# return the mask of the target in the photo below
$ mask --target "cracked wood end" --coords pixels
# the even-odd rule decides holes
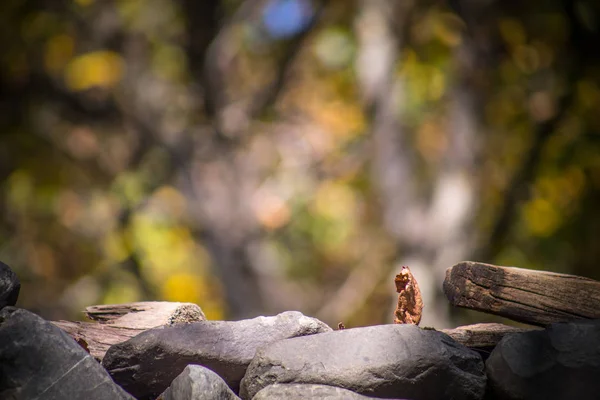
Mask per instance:
[[[600,282],[591,279],[578,276],[510,267],[506,267],[468,261],[457,264],[447,270],[443,288],[445,294],[452,305],[498,315],[529,324],[543,326],[557,322],[563,322],[578,319],[587,319],[600,318]]]

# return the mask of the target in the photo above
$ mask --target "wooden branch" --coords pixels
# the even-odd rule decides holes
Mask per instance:
[[[99,305],[91,306],[86,308],[86,313],[89,318],[101,322],[107,322],[114,326],[124,327],[130,329],[148,329],[167,324],[171,325],[177,323],[185,323],[198,321],[207,319],[198,305],[191,303],[167,302],[137,302],[135,303],[109,305]]]
[[[201,321],[206,319],[200,307],[191,303],[163,302],[140,302],[136,303],[91,306],[86,308],[86,313],[90,318],[101,322],[86,322],[52,321],[54,325],[62,329],[73,338],[93,356],[99,361],[101,361],[109,347],[115,344],[123,342],[146,330],[160,326]]]
[[[97,361],[101,362],[108,348],[115,344],[126,341],[145,330],[130,329],[112,326],[108,324],[83,322],[59,321],[50,321],[56,326],[60,328],[68,334],[93,356]]]
[[[503,267],[474,262],[461,262],[446,271],[446,277],[443,285],[446,296],[452,305],[472,309],[502,316],[518,321],[530,324],[544,326],[552,323],[580,319],[600,318],[600,282],[587,278],[571,275],[509,267]]]
[[[493,347],[507,334],[525,332],[538,329],[540,328],[522,328],[509,326],[497,323],[482,323],[478,324],[475,324],[457,327],[458,328],[440,330],[468,348],[484,348]]]

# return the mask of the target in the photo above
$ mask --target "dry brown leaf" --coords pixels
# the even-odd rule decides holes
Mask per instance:
[[[423,304],[421,294],[416,280],[407,266],[403,266],[401,272],[395,276],[395,280],[396,290],[399,294],[397,307],[395,313],[394,323],[399,324],[413,324],[418,325],[421,319]]]

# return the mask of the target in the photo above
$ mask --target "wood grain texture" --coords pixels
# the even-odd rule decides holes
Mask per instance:
[[[206,319],[200,307],[194,303],[162,302],[157,301],[155,302],[138,302],[122,304],[104,305],[97,305],[86,307],[86,313],[89,318],[93,320],[118,326],[133,329],[147,329],[166,324],[193,322]]]
[[[510,267],[504,267],[468,261],[457,264],[447,270],[443,288],[446,296],[452,305],[471,309],[502,316],[517,321],[535,325],[544,326],[556,322],[562,322],[571,320],[600,318],[600,282],[590,279],[578,276]]]
[[[461,326],[451,329],[440,330],[447,334],[459,343],[467,347],[474,348],[486,348],[493,347],[507,334],[526,332],[539,329],[541,328],[524,328],[508,326],[503,324],[495,323],[479,323],[481,324],[476,324]]]
[[[163,302],[139,302],[123,304],[90,306],[86,308],[86,313],[90,318],[100,322],[51,321],[54,325],[60,328],[72,337],[96,359],[101,361],[109,347],[115,344],[123,342],[146,330],[160,326],[201,321],[206,319],[200,307],[191,303]]]

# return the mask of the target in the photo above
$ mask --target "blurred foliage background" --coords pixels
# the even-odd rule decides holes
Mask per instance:
[[[19,305],[51,319],[78,319],[86,305],[158,299],[197,302],[211,319],[236,319],[297,309],[333,325],[342,320],[347,327],[391,322],[396,295],[392,278],[403,264],[411,266],[425,297],[424,326],[447,327],[491,317],[451,311],[441,291],[445,268],[466,259],[520,267],[570,273],[600,279],[600,206],[600,7],[596,1],[547,0],[535,3],[461,0],[448,1],[327,0],[53,0],[4,0],[0,5],[0,259],[13,267],[23,281]]]

